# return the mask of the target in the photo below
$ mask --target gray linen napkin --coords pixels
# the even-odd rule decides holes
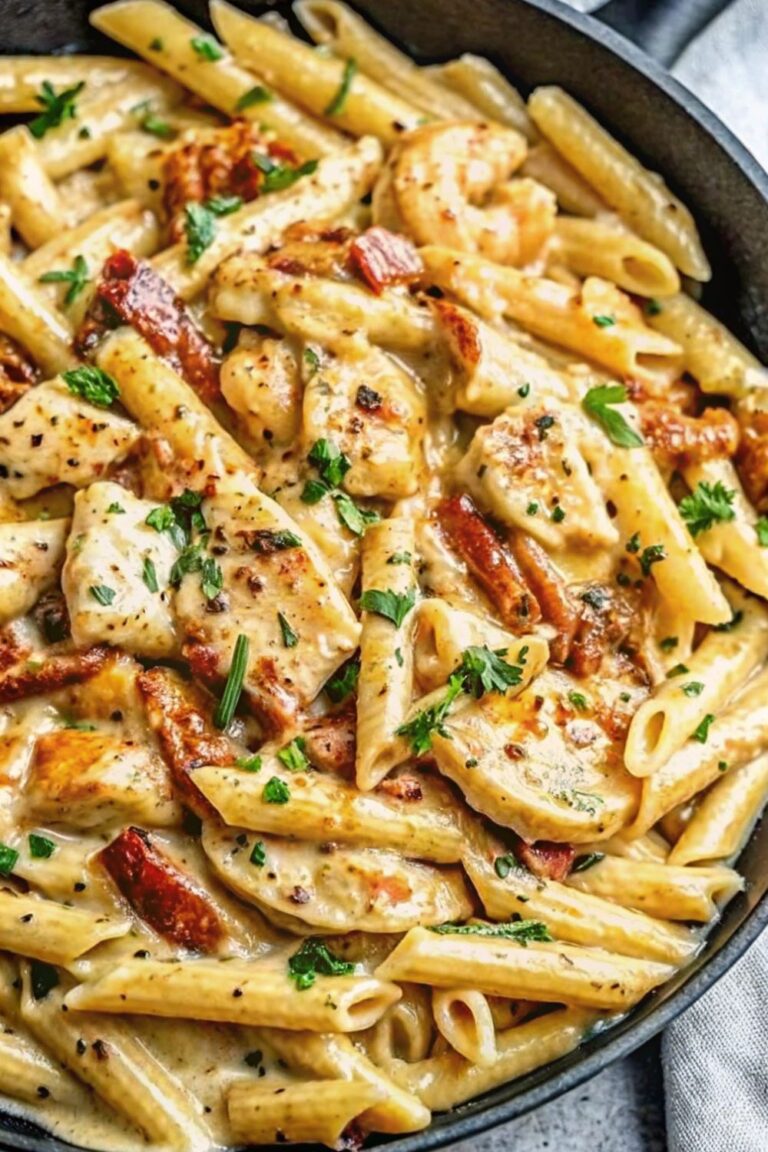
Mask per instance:
[[[666,1135],[661,1110],[662,1086],[653,1045],[602,1072],[594,1080],[513,1123],[457,1146],[454,1152],[549,1152],[556,1147],[571,1152],[715,1152],[768,1152],[768,931],[733,969],[667,1030],[661,1043],[666,1120]],[[672,72],[727,124],[768,170],[768,0],[737,0],[686,50]],[[578,10],[590,13],[601,6],[604,0],[565,0]]]

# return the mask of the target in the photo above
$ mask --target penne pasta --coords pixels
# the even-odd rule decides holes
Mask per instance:
[[[8,206],[11,224],[29,247],[33,249],[60,235],[62,219],[65,215],[64,208],[59,192],[43,166],[32,137],[25,127],[19,126],[0,135],[0,196]]]
[[[719,485],[729,493],[734,514],[732,519],[716,523],[696,537],[697,543],[707,563],[718,568],[739,582],[742,587],[762,597],[768,596],[768,554],[759,541],[757,525],[758,516],[745,494],[735,468],[727,459],[713,459],[690,465],[683,470],[684,478],[692,491],[702,484],[715,488]]]
[[[160,68],[215,108],[230,116],[242,112],[245,117],[265,124],[276,131],[284,141],[308,157],[322,156],[339,148],[343,141],[338,133],[314,121],[286,101],[273,94],[271,99],[252,105],[244,100],[255,84],[253,75],[237,65],[231,56],[219,47],[199,50],[194,45],[207,42],[202,28],[181,16],[171,5],[158,0],[118,0],[99,9],[91,15],[91,22],[100,31],[107,34]],[[159,49],[151,48],[152,42],[162,44]]]
[[[227,1096],[228,1115],[235,1140],[250,1144],[269,1144],[275,1142],[318,1142],[334,1148],[347,1126],[384,1098],[384,1090],[373,1085],[339,1080],[318,1080],[304,1084],[286,1084],[276,1087],[242,1081],[232,1085]]]
[[[432,1007],[436,1026],[441,1035],[452,1048],[471,1063],[487,1068],[493,1065],[498,1057],[493,1016],[486,995],[472,988],[454,988],[450,989],[434,989],[432,993]]]
[[[7,256],[0,255],[0,329],[17,341],[29,352],[44,373],[52,375],[75,366],[76,360],[71,348],[71,332],[65,320],[31,285],[18,268]]]
[[[611,281],[626,292],[649,297],[667,297],[679,291],[680,280],[672,262],[658,249],[623,229],[593,220],[564,218],[557,221],[549,258],[554,261],[562,260],[566,267],[583,277],[595,276]]]
[[[731,771],[724,769],[724,774],[702,797],[670,852],[669,862],[676,865],[696,865],[734,859],[743,848],[768,799],[768,757],[760,756],[755,760]]]
[[[619,857],[608,855],[589,868],[572,874],[567,883],[582,892],[594,894],[636,909],[663,920],[708,922],[717,916],[720,909],[742,889],[743,881],[733,870],[721,867],[677,867],[673,864],[623,859]]]
[[[609,209],[596,190],[587,183],[575,168],[566,161],[549,142],[540,139],[529,150],[521,171],[526,176],[531,177],[552,190],[556,195],[559,204],[563,210],[576,216],[587,218],[592,218],[609,213]]]
[[[648,171],[633,157],[572,98],[556,86],[536,89],[529,99],[529,112],[539,130],[639,235],[666,253],[680,271],[699,281],[709,281],[711,270],[689,212],[657,175]]]
[[[332,57],[320,54],[304,43],[260,20],[252,18],[223,0],[211,0],[211,12],[215,27],[236,58],[282,92],[286,93],[316,116],[325,118],[336,127],[354,136],[375,135],[386,144],[392,144],[403,131],[418,126],[423,113],[361,73],[354,73],[347,86],[344,82],[346,64]]]
[[[473,987],[490,995],[509,997],[521,996],[532,1000],[565,1003],[614,1011],[629,1007],[669,977],[673,969],[668,965],[621,956],[598,949],[583,948],[559,943],[533,943],[529,941],[524,946],[513,940],[476,935],[435,934],[426,929],[411,929],[376,972],[380,979],[411,980],[441,988],[451,987],[457,967],[469,976]]]
[[[660,769],[682,747],[708,714],[718,714],[733,695],[745,685],[754,671],[768,659],[768,613],[760,602],[732,590],[732,610],[737,623],[727,631],[711,631],[685,663],[685,671],[659,685],[650,699],[643,703],[632,718],[625,749],[625,764],[633,775],[645,777]]]
[[[461,57],[430,69],[429,73],[450,90],[463,96],[482,115],[521,132],[531,144],[540,137],[528,114],[525,103],[519,93],[493,64],[485,58],[466,52]]]
[[[54,964],[66,964],[89,951],[101,942],[123,936],[129,931],[129,922],[125,919],[118,919],[77,908],[67,907],[54,901],[16,894],[3,889],[0,893],[0,947],[24,956]]]
[[[358,682],[356,782],[359,788],[366,792],[375,787],[399,760],[400,750],[394,738],[395,730],[404,723],[412,695],[413,668],[412,611],[417,591],[413,562],[415,535],[413,522],[391,519],[368,530],[364,539],[362,565],[362,603],[365,609],[360,645],[360,672]],[[398,599],[395,621],[377,612],[377,607],[389,608],[388,593]],[[398,624],[399,616],[410,607]]]

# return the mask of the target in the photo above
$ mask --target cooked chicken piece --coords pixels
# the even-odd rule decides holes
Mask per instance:
[[[619,534],[608,516],[602,494],[592,479],[585,460],[578,447],[580,416],[575,410],[540,406],[506,411],[491,424],[480,427],[458,469],[458,477],[490,512],[508,525],[521,528],[535,537],[546,547],[558,549],[570,546],[597,548],[611,546],[617,542]]]
[[[161,759],[149,745],[118,737],[109,732],[63,728],[42,734],[37,740],[26,786],[25,795],[29,818],[44,823],[65,823],[80,828],[91,828],[105,825],[114,820],[139,820],[151,826],[170,826],[180,823],[180,809],[174,798],[169,774]]]
[[[55,585],[64,555],[64,549],[69,523],[66,519],[0,523],[0,623],[25,614],[33,607],[41,595]]]
[[[473,904],[458,868],[438,868],[406,859],[394,851],[335,844],[316,844],[229,828],[218,822],[208,822],[204,828],[203,847],[216,876],[243,900],[254,904],[279,926],[295,932],[402,932],[413,926],[436,924],[463,919],[472,914]]]
[[[241,418],[250,436],[258,442],[289,444],[297,434],[301,419],[301,381],[298,363],[288,342],[253,330],[243,330],[237,346],[224,361],[221,370],[221,390],[228,404]]]
[[[209,559],[221,586],[219,594],[210,599],[200,572],[189,572],[183,577],[176,599],[177,620],[184,635],[184,651],[196,675],[205,682],[219,687],[228,674],[238,635],[244,635],[250,643],[243,690],[263,717],[280,728],[300,709],[311,702],[334,671],[356,649],[360,625],[319,554],[305,534],[296,534],[297,524],[245,480],[222,480],[216,494],[203,501],[202,510],[209,533]]]
[[[649,402],[639,405],[640,423],[643,435],[660,467],[667,470],[701,462],[709,459],[734,456],[739,446],[739,427],[735,418],[725,408],[706,408],[699,418],[684,414],[669,403]]]
[[[343,340],[323,356],[319,367],[305,372],[306,381],[303,405],[304,450],[307,455],[317,439],[327,439],[349,458],[352,466],[344,478],[344,487],[350,494],[395,499],[417,492],[422,467],[421,448],[426,418],[425,403],[413,380],[383,352],[359,338]]]
[[[169,583],[171,569],[178,557],[178,551],[167,532],[157,530],[146,522],[157,505],[152,502],[138,499],[120,486],[109,482],[98,482],[77,494],[62,579],[75,643],[83,645],[100,642],[116,645],[139,655],[155,658],[172,655],[178,650],[172,615],[172,593]]]
[[[62,380],[57,378],[38,385],[23,395],[12,409],[0,415],[0,489],[5,488],[16,499],[23,499],[60,482],[82,488],[104,474],[109,467],[125,458],[139,440],[140,431],[136,425],[107,408],[95,406],[73,394]]]
[[[69,685],[87,680],[98,672],[109,661],[110,651],[106,647],[98,646],[72,653],[62,653],[39,660],[18,664],[0,676],[0,703],[26,699],[33,696],[54,692]]]

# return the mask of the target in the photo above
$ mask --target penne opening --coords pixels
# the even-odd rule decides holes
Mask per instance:
[[[315,0],[304,0],[295,6],[300,19],[312,22],[306,25],[312,36],[322,44],[337,39],[339,35],[339,21],[335,12],[324,2],[315,2]]]
[[[376,992],[361,993],[359,999],[344,1003],[345,1014],[352,1031],[363,1030],[373,1026],[381,1017],[393,1001],[391,985]]]
[[[631,291],[643,295],[667,294],[669,290],[669,280],[654,262],[646,260],[637,255],[622,257],[621,266],[627,281],[627,287],[631,284]]]
[[[672,740],[668,742],[670,716],[666,707],[648,702],[645,706],[641,706],[630,727],[625,752],[625,762],[628,769],[633,775],[642,777],[650,775],[660,767],[676,748],[673,733]],[[671,747],[665,748],[666,743],[671,743]]]

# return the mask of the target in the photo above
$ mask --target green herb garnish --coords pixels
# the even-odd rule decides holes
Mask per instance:
[[[94,585],[89,587],[90,595],[102,606],[110,606],[113,602],[116,595],[116,591],[110,587],[103,585]]]
[[[287,619],[281,612],[277,612],[277,617],[281,632],[283,644],[287,648],[294,648],[298,644],[299,638],[298,634],[294,631]]]
[[[76,118],[76,98],[85,86],[85,81],[81,81],[76,85],[57,94],[49,81],[43,81],[40,94],[35,97],[37,103],[41,105],[44,110],[39,115],[29,122],[27,126],[32,135],[37,139],[41,139],[50,129],[58,127],[66,120]]]
[[[298,951],[288,960],[288,974],[295,982],[297,990],[305,990],[311,987],[315,982],[317,975],[334,976],[344,976],[354,972],[354,964],[339,959],[330,952],[325,943],[317,938],[311,937],[303,941]]]
[[[89,268],[83,256],[78,254],[74,259],[72,268],[68,270],[52,270],[40,276],[39,281],[43,283],[68,283],[69,287],[64,297],[64,304],[68,306],[73,303],[89,281]]]
[[[28,838],[30,857],[37,859],[48,858],[52,856],[56,848],[55,843],[47,838],[34,833],[30,833]]]
[[[95,366],[81,366],[64,372],[62,378],[71,393],[98,407],[107,408],[120,396],[119,386],[112,376]]]
[[[214,713],[213,720],[215,726],[220,729],[226,729],[232,721],[242,690],[247,669],[249,650],[249,639],[244,635],[239,633],[234,647],[231,665],[223,693]]]
[[[612,442],[618,446],[628,448],[641,446],[645,441],[614,406],[623,403],[627,400],[627,390],[622,384],[602,385],[589,389],[582,401],[582,407],[587,414],[597,422]]]
[[[265,803],[276,804],[284,804],[288,802],[290,798],[290,791],[288,785],[278,777],[273,776],[266,783],[262,791],[262,799]]]
[[[291,771],[303,771],[310,767],[310,762],[305,753],[306,747],[306,741],[303,737],[299,736],[277,752],[277,759]]]
[[[391,622],[397,627],[401,626],[405,618],[414,606],[416,597],[415,589],[410,589],[407,593],[399,594],[391,590],[369,589],[362,594],[360,602],[362,609],[383,617]]]
[[[681,500],[679,510],[693,537],[712,528],[715,523],[732,521],[735,517],[735,512],[732,506],[736,491],[727,489],[719,480],[712,485],[702,480],[692,493]]]
[[[333,97],[324,110],[324,114],[330,117],[339,115],[343,110],[347,100],[352,83],[357,72],[357,63],[354,58],[350,58],[345,62],[342,78],[338,89]]]

